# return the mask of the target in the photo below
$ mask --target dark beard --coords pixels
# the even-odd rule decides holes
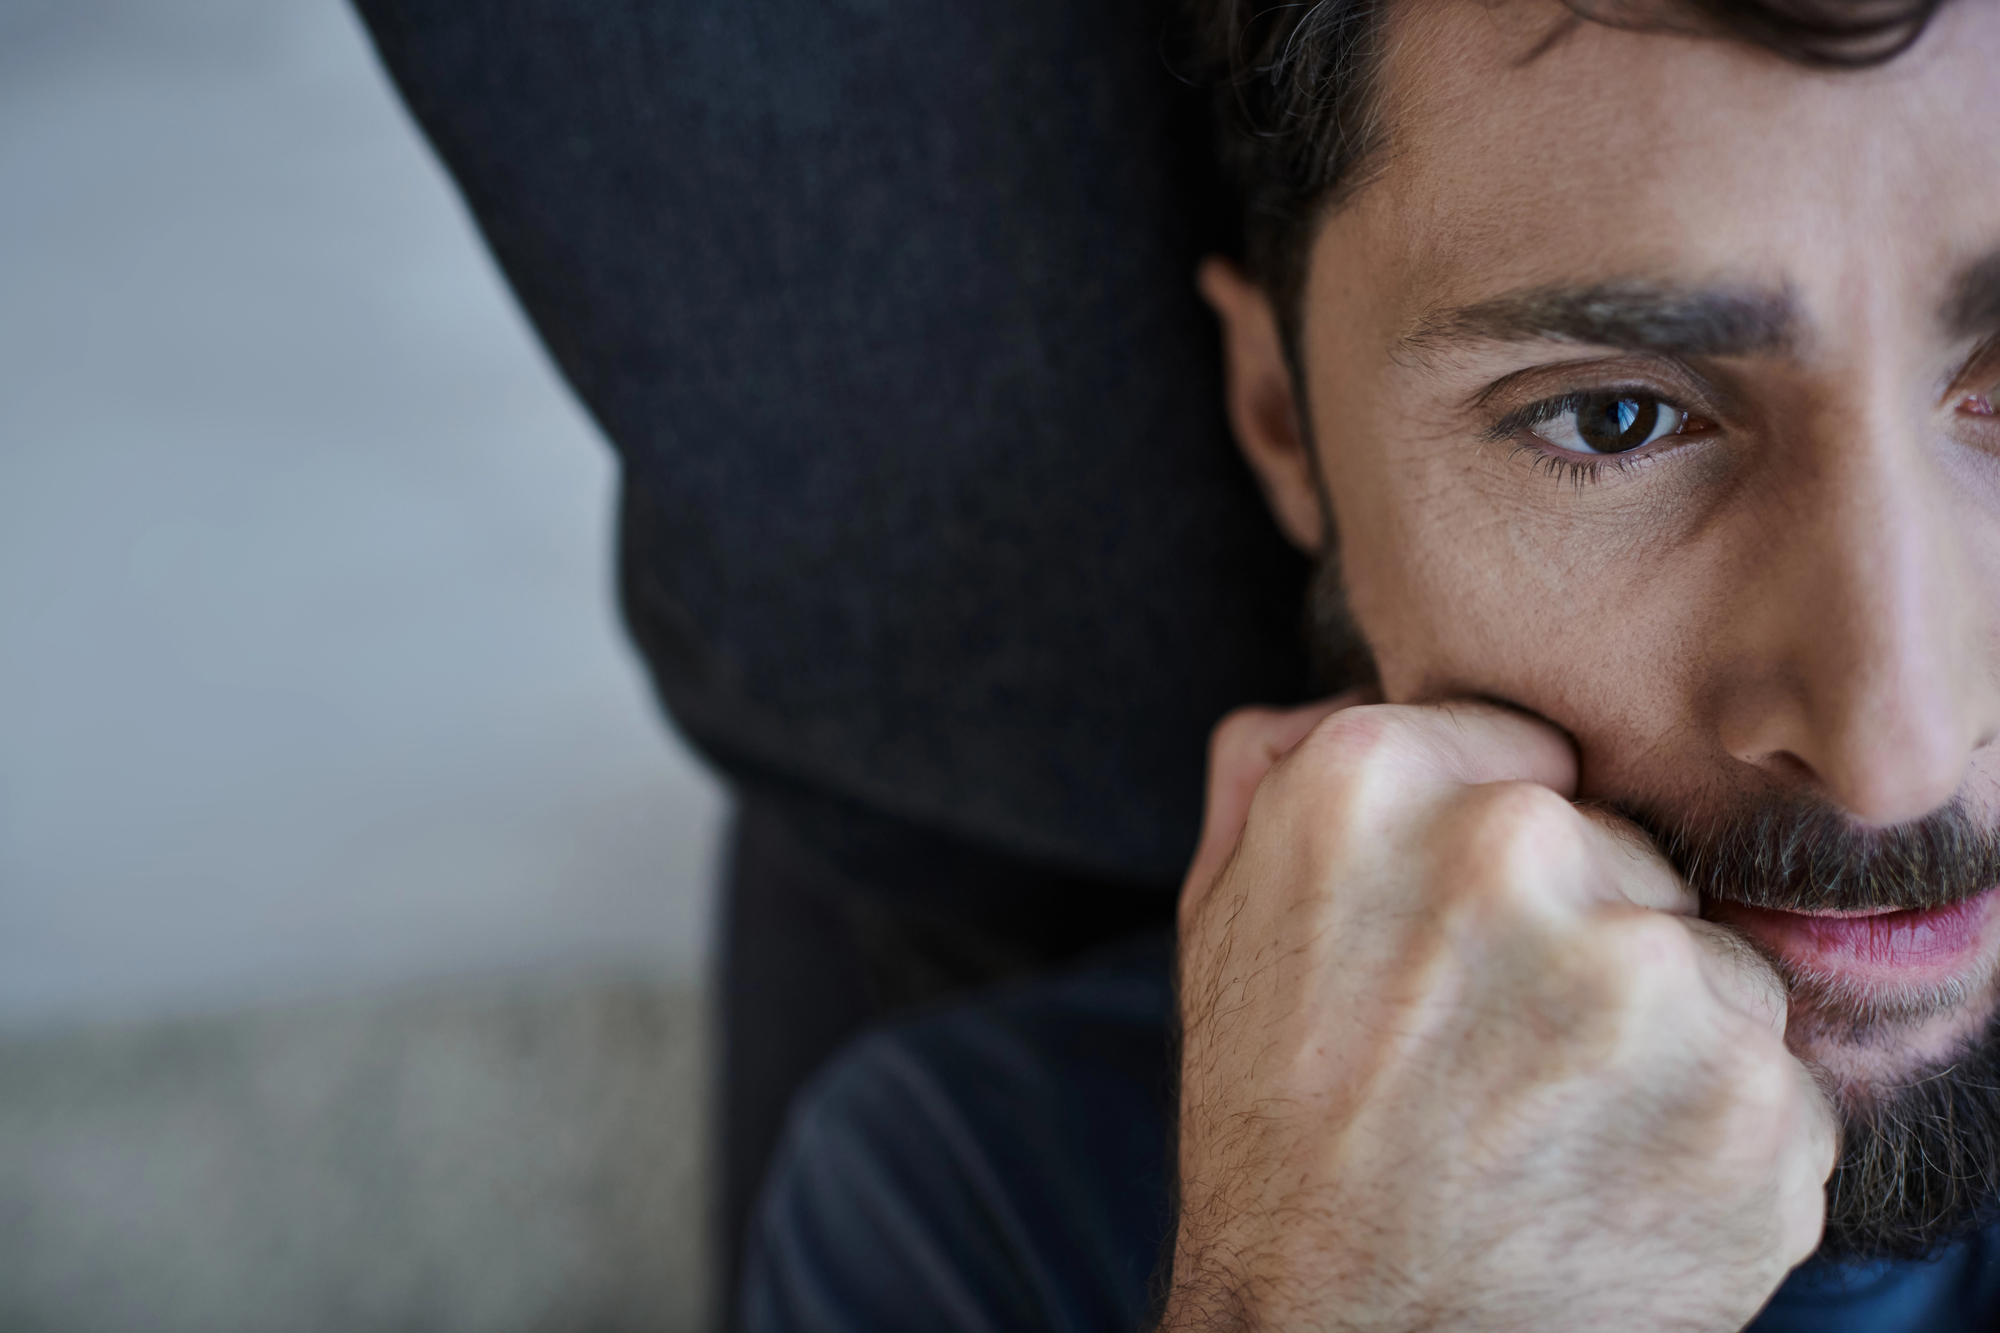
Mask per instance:
[[[1917,1071],[1892,1087],[1830,1088],[1845,1126],[1842,1153],[1827,1186],[1827,1224],[1819,1255],[1832,1260],[1923,1257],[2000,1216],[2000,1012],[1952,1058]],[[1625,807],[1706,901],[1720,899],[1784,911],[1850,911],[1874,908],[1938,908],[1964,901],[2000,884],[2000,834],[1954,802],[1917,821],[1880,831],[1859,827],[1838,810],[1806,794],[1767,798],[1719,823],[1696,824]],[[1815,978],[1799,976],[1772,959],[1816,1027],[1858,1043],[1892,1045],[1903,1025],[1970,1003],[1987,1003],[1985,987],[1883,1004],[1858,999]]]
[[[1841,1156],[1826,1186],[1827,1218],[1819,1256],[1832,1261],[1930,1256],[1969,1232],[2000,1219],[2000,1011],[1956,1056],[1889,1088],[1830,1089],[1845,1125]],[[2000,831],[1975,819],[1957,802],[1913,823],[1886,830],[1860,829],[1840,811],[1809,797],[1783,796],[1759,801],[1729,819],[1699,826],[1637,807],[1617,807],[1643,828],[1702,897],[1789,911],[1853,911],[1876,907],[1933,908],[1960,902],[2000,883]],[[1350,615],[1337,559],[1318,560],[1307,605],[1306,633],[1325,684],[1335,692],[1376,680],[1372,658]],[[1785,975],[1797,1001],[1812,1005],[1852,1038],[1893,1044],[1897,1024],[1918,1015],[1871,1010],[1806,978]],[[1931,1003],[1980,1002],[1978,996],[1944,996]]]
[[[1338,694],[1358,686],[1376,683],[1377,675],[1372,655],[1350,613],[1335,542],[1330,540],[1325,551],[1315,559],[1305,607],[1303,634],[1316,673],[1328,694]],[[1329,533],[1333,532],[1331,511],[1322,500],[1323,520]]]
[[[1859,827],[1843,813],[1807,793],[1767,797],[1716,824],[1698,825],[1632,808],[1620,809],[1643,827],[1686,880],[1705,898],[1718,898],[1758,907],[1797,912],[1855,911],[1876,908],[1937,908],[1960,902],[2000,883],[2000,831],[1974,818],[1957,800],[1914,822],[1879,830]]]
[[[1837,1261],[1874,1258],[1918,1258],[1933,1255],[1956,1239],[2000,1219],[2000,1014],[1996,1014],[1957,1060],[1879,1094],[1864,1106],[1841,1105],[1845,1133],[1840,1158],[1826,1188],[1827,1222],[1819,1256]]]

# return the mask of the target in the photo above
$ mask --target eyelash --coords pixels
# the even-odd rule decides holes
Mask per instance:
[[[1603,481],[1607,473],[1621,474],[1649,465],[1662,452],[1649,447],[1632,452],[1594,455],[1579,454],[1521,437],[1534,435],[1532,428],[1583,407],[1590,400],[1611,393],[1629,392],[1651,398],[1678,411],[1687,412],[1678,402],[1641,385],[1613,385],[1576,391],[1531,403],[1504,415],[1485,432],[1482,438],[1491,443],[1514,443],[1508,458],[1528,454],[1532,471],[1542,471],[1579,489]],[[1968,366],[1981,364],[2000,355],[2000,336],[1996,336],[1968,359]],[[1986,395],[1979,397],[1990,405],[1972,415],[1986,416],[1995,415]],[[1960,411],[1965,410],[1965,397],[1960,395]],[[1957,378],[1964,379],[1969,372],[1963,370]],[[1989,392],[1994,399],[2000,399],[2000,393]]]
[[[1675,401],[1637,386],[1610,386],[1571,393],[1532,403],[1505,415],[1486,432],[1484,438],[1492,443],[1514,442],[1509,458],[1525,454],[1531,455],[1531,468],[1579,488],[1602,481],[1606,472],[1623,473],[1647,465],[1657,455],[1653,452],[1588,455],[1552,451],[1554,447],[1534,444],[1520,437],[1534,427],[1583,406],[1589,399],[1627,387],[1684,412]]]
[[[1645,455],[1635,459],[1628,455],[1572,456],[1553,452],[1522,440],[1514,445],[1509,457],[1526,454],[1531,456],[1530,470],[1545,472],[1551,477],[1579,488],[1601,482],[1607,469],[1618,474],[1643,464],[1651,455]]]

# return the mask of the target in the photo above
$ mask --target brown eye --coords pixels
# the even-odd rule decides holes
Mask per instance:
[[[1683,430],[1689,421],[1688,414],[1654,396],[1630,391],[1581,395],[1534,430],[1546,442],[1570,452],[1594,454],[1624,453]]]
[[[1665,421],[1666,416],[1679,416],[1656,399],[1636,395],[1606,396],[1588,397],[1577,409],[1577,429],[1579,437],[1596,453],[1616,453],[1628,451],[1677,426],[1679,421]]]
[[[1994,397],[2000,390],[1990,389],[1984,392],[1966,394],[1959,400],[1958,409],[1961,413],[1972,416],[1991,417],[1996,415]]]

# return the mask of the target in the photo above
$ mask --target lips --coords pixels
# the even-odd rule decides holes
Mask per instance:
[[[1745,932],[1796,973],[1850,981],[1864,987],[1932,985],[1977,967],[2000,901],[2000,886],[1942,908],[1811,914],[1750,907],[1717,899],[1704,903],[1704,916]]]

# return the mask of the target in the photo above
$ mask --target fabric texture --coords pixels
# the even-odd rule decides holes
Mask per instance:
[[[1150,1309],[1151,1283],[1168,1233],[1167,1118],[1173,1087],[1166,1049],[1168,937],[1163,931],[1073,975],[1016,986],[983,1003],[955,1008],[860,1039],[827,1070],[796,1110],[752,1231],[740,1306],[747,1330],[1131,1330],[1142,1326]]]
[[[796,1108],[754,1225],[741,1300],[744,1328],[759,1333],[913,1330],[1132,1330],[1146,1326],[1169,1233],[1171,945],[1163,933],[1092,960],[1066,975],[1021,983],[871,1034],[839,1055]],[[2000,1231],[1974,1236],[1932,1262],[1801,1266],[1749,1327],[1751,1333],[1988,1333],[2000,1323]]]
[[[1040,864],[1165,890],[1177,881],[1198,830],[1205,735],[1220,714],[1241,702],[1290,703],[1313,688],[1297,632],[1305,565],[1279,538],[1224,428],[1214,323],[1191,287],[1197,259],[1232,240],[1208,161],[1203,101],[1167,68],[1165,0],[590,0],[357,0],[387,68],[456,182],[524,309],[623,460],[622,587],[629,625],[685,734],[739,778],[821,792]]]
[[[1170,924],[1173,900],[1164,895],[1021,867],[929,832],[819,799],[753,789],[741,793],[730,845],[719,987],[723,1033],[718,1124],[721,1142],[717,1223],[725,1282],[738,1271],[737,1250],[793,1094],[839,1046],[871,1022],[971,989],[1039,973],[1140,927]]]

